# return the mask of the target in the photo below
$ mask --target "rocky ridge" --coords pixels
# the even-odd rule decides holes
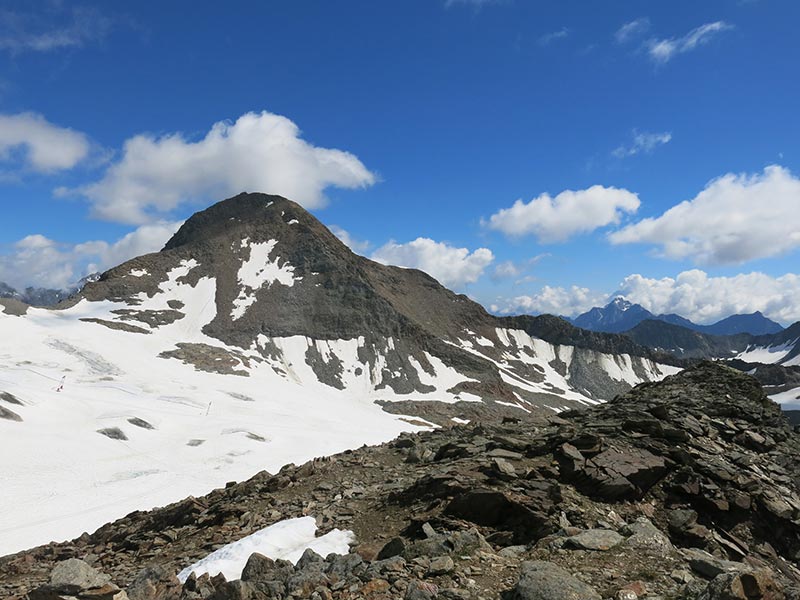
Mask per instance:
[[[383,446],[367,447],[297,466],[288,465],[275,475],[263,472],[248,480],[147,513],[137,512],[69,543],[52,544],[0,559],[0,594],[31,598],[229,599],[293,598],[509,598],[513,599],[674,598],[800,598],[800,438],[753,378],[718,364],[705,363],[658,383],[642,385],[604,405],[578,412],[477,423],[403,436]],[[322,532],[337,528],[354,530],[357,540],[349,555],[321,557],[308,551],[296,565],[254,554],[237,582],[205,575],[180,584],[173,574],[211,551],[285,518],[314,515]]]

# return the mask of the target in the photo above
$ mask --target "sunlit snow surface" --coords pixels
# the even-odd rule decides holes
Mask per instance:
[[[746,350],[735,357],[746,362],[772,364],[781,362],[794,348],[799,340],[795,339],[779,345],[771,346],[749,346]],[[790,366],[800,364],[799,356],[782,364],[785,366]]]
[[[239,294],[233,303],[234,307],[231,313],[232,320],[240,319],[256,300],[255,292],[265,286],[269,287],[275,283],[290,287],[303,278],[294,276],[294,267],[285,261],[281,262],[279,258],[270,259],[270,255],[278,244],[276,240],[260,243],[251,243],[245,238],[241,243],[242,248],[249,248],[250,253],[248,258],[243,262],[238,272],[238,281],[242,287]]]
[[[268,363],[252,363],[249,377],[203,373],[177,360],[158,358],[160,352],[173,349],[178,342],[202,343],[223,348],[222,343],[199,332],[216,314],[213,279],[201,279],[194,288],[178,280],[198,264],[187,260],[174,270],[153,299],[142,294],[140,306],[84,301],[65,311],[32,309],[22,318],[0,312],[0,390],[14,394],[25,405],[12,407],[23,419],[21,423],[0,419],[0,452],[4,458],[0,479],[0,556],[54,540],[70,539],[135,510],[165,505],[191,495],[201,495],[232,480],[243,480],[263,469],[274,472],[288,462],[298,463],[365,444],[383,443],[404,431],[421,429],[381,410],[370,397],[334,389],[308,376],[298,380],[279,375]],[[125,308],[166,310],[169,299],[182,300],[186,317],[146,335],[114,330],[95,323],[80,322],[81,318],[115,319],[110,310]],[[119,427],[129,439],[124,442],[103,436],[96,430]],[[153,429],[134,426],[127,419],[144,419]],[[56,391],[63,376],[64,391]]]
[[[278,522],[242,539],[222,547],[205,558],[182,570],[177,577],[183,584],[193,571],[197,577],[207,572],[212,577],[222,572],[227,581],[239,579],[249,557],[256,552],[274,560],[282,559],[297,563],[306,549],[310,548],[322,557],[332,554],[348,554],[349,546],[355,539],[353,532],[335,529],[320,537],[315,537],[317,527],[313,517],[306,516]]]

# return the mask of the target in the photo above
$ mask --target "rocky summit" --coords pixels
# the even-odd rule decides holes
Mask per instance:
[[[353,388],[352,381],[367,378],[366,386],[399,394],[449,392],[454,399],[481,398],[532,407],[565,408],[611,397],[636,383],[658,379],[683,363],[632,342],[628,337],[582,331],[553,316],[496,318],[466,296],[451,292],[422,271],[383,265],[355,254],[312,215],[296,203],[279,196],[245,193],[218,203],[188,219],[161,252],[136,258],[104,273],[97,282],[88,284],[78,297],[94,302],[109,301],[126,304],[107,319],[91,319],[92,324],[145,334],[162,325],[189,320],[190,307],[175,303],[154,310],[148,301],[163,294],[165,280],[196,288],[201,281],[210,282],[209,293],[199,301],[216,307],[209,322],[198,324],[203,334],[226,345],[224,349],[197,343],[181,343],[161,355],[202,370],[247,376],[253,363],[266,363],[282,374],[293,360],[286,339],[308,340],[303,358],[318,380],[336,389]],[[344,350],[341,340],[358,340],[357,348]],[[435,381],[442,370],[450,371],[448,382]]]
[[[149,512],[137,512],[70,542],[48,545],[0,559],[3,597],[63,599],[87,598],[259,600],[268,598],[459,599],[502,598],[520,600],[690,598],[710,600],[800,598],[800,438],[755,379],[720,364],[704,363],[656,383],[645,383],[601,406],[554,415],[478,422],[401,436],[392,442],[284,468]],[[314,516],[321,531],[350,530],[356,535],[348,554],[320,556],[309,549],[296,564],[252,554],[240,576],[228,581],[220,574],[191,575],[181,584],[175,574],[210,553],[278,521],[301,516]]]

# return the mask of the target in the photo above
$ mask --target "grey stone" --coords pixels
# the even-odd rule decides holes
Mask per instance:
[[[422,530],[424,534],[425,534],[427,538],[432,538],[436,536],[437,534],[435,530],[430,524],[430,523],[427,522],[422,525]]]
[[[100,588],[110,583],[110,578],[106,575],[101,573],[82,560],[74,558],[71,558],[56,564],[51,573],[49,582],[52,589],[64,593],[74,593],[95,588]]]
[[[241,581],[264,581],[274,579],[276,568],[275,562],[270,558],[259,553],[252,553],[248,559],[242,571],[241,576]]]
[[[681,552],[686,559],[693,570],[707,578],[712,579],[723,573],[739,571],[745,569],[745,566],[741,563],[720,559],[702,550],[690,548],[681,550]]]
[[[430,583],[413,580],[408,586],[404,598],[406,600],[431,600],[438,595],[438,587]]]
[[[427,573],[428,576],[440,576],[451,572],[454,568],[454,562],[449,556],[435,557],[431,561]]]
[[[402,538],[396,537],[387,542],[378,553],[377,560],[382,560],[401,555],[405,553],[406,545]]]
[[[324,562],[324,558],[317,553],[311,548],[307,548],[301,557],[298,561],[296,565],[298,570],[304,569],[315,563],[319,564]]]
[[[130,600],[178,600],[182,587],[174,572],[161,565],[157,565],[142,569],[127,588],[127,594]]]
[[[517,476],[516,471],[512,464],[503,458],[494,458],[492,462],[493,468],[495,472],[502,476],[510,478],[516,478]]]
[[[524,562],[521,566],[521,575],[519,581],[508,596],[508,600],[601,600],[601,596],[590,586],[577,579],[564,569],[552,563],[543,561]]]
[[[327,569],[328,575],[333,579],[344,579],[358,571],[363,569],[364,562],[361,555],[351,553],[346,555],[336,555],[330,563]]]
[[[783,588],[776,579],[774,572],[767,568],[754,571],[742,572],[728,572],[717,575],[700,595],[698,600],[783,600],[785,597]]]
[[[623,532],[630,536],[623,544],[627,547],[659,555],[665,555],[674,549],[672,544],[667,536],[656,527],[645,517],[640,517],[633,523],[625,527]]]
[[[603,551],[608,550],[621,543],[624,539],[621,535],[616,532],[611,530],[595,529],[591,529],[570,537],[565,541],[565,546],[575,548],[587,550]]]

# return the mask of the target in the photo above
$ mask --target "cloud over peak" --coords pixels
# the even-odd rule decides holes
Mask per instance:
[[[800,275],[790,273],[776,277],[759,272],[743,273],[732,276],[712,276],[698,268],[681,272],[674,277],[650,278],[635,273],[624,278],[617,290],[609,294],[574,285],[569,287],[543,286],[539,292],[501,300],[491,307],[494,312],[507,314],[511,313],[554,314],[574,317],[596,306],[604,306],[615,297],[622,296],[656,314],[678,314],[700,324],[710,324],[733,314],[748,314],[759,310],[768,317],[783,323],[790,323],[800,320],[800,304],[796,301],[800,294]]]
[[[800,320],[800,304],[796,301],[800,295],[800,275],[790,274],[774,277],[760,272],[742,273],[732,276],[713,277],[698,269],[680,272],[677,276],[658,279],[645,277],[639,274],[632,274],[624,279],[615,295],[623,295],[631,301],[640,304],[655,314],[675,313],[702,324],[715,322],[732,314],[748,314],[759,310],[770,318],[785,323],[789,323]]]
[[[404,244],[391,241],[379,248],[370,257],[379,263],[422,270],[437,279],[444,286],[459,289],[478,280],[494,259],[493,253],[488,248],[479,248],[471,252],[466,248],[458,248],[443,242],[437,242],[428,238],[421,237]]]
[[[136,135],[125,142],[120,159],[111,165],[100,180],[70,191],[84,196],[92,205],[93,214],[102,219],[131,224],[153,222],[185,202],[215,200],[247,190],[284,195],[310,209],[325,205],[324,190],[329,187],[362,188],[374,184],[377,178],[357,157],[347,151],[318,147],[302,139],[298,126],[286,117],[264,111],[246,113],[233,122],[216,122],[202,139],[192,142],[178,132],[161,136]]]
[[[513,237],[528,235],[534,235],[540,243],[564,242],[575,235],[589,232],[611,224],[618,224],[625,213],[635,213],[641,205],[637,194],[624,189],[596,185],[584,190],[564,190],[553,198],[546,192],[526,203],[518,199],[511,207],[500,210],[482,222],[483,226]]]

